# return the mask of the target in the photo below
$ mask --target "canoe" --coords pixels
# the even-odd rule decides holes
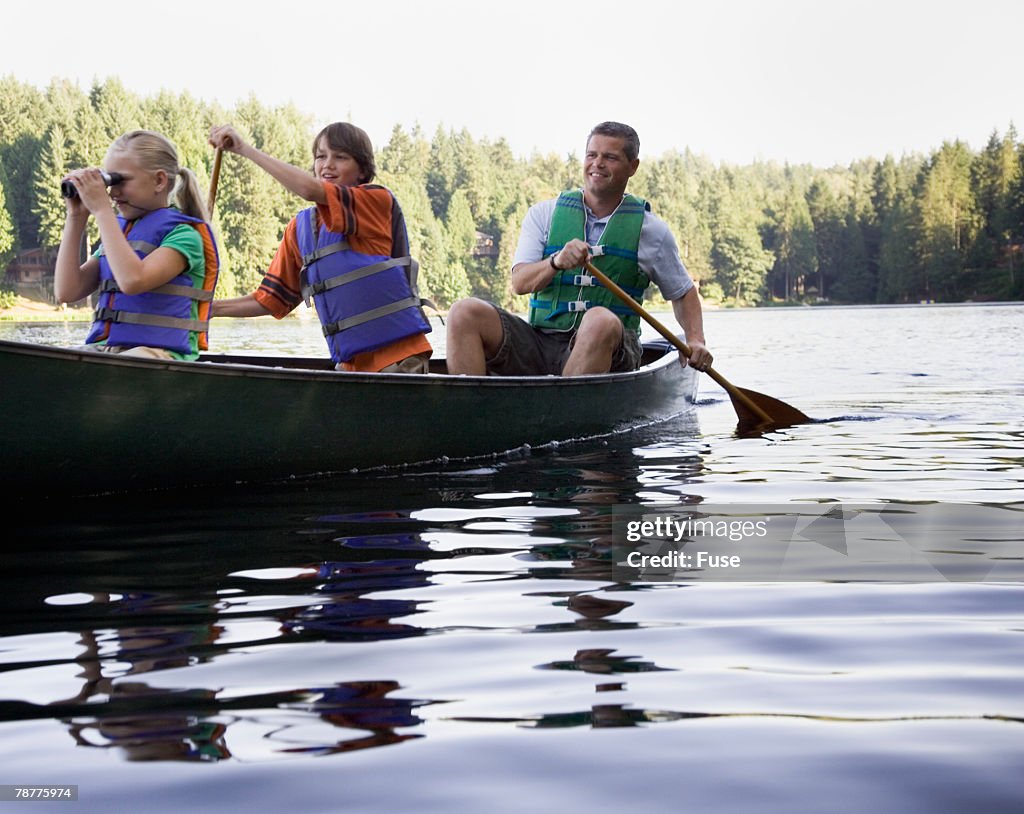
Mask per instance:
[[[664,420],[693,408],[697,386],[696,372],[679,364],[676,351],[663,341],[646,344],[641,368],[631,373],[571,377],[447,376],[444,360],[434,360],[428,375],[366,374],[334,371],[328,359],[207,354],[194,362],[148,360],[26,343],[0,341],[0,445],[8,490],[46,496],[173,487],[243,481],[268,481],[380,467],[490,456],[519,448],[598,436]]]

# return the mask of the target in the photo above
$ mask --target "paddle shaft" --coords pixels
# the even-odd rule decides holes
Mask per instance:
[[[692,349],[664,325],[650,314],[626,292],[599,269],[590,262],[585,262],[585,268],[624,303],[655,329],[663,337],[679,350],[688,360],[692,355]],[[704,371],[733,398],[739,400],[742,404],[765,422],[773,423],[772,417],[752,400],[740,389],[734,386],[709,365]]]
[[[215,152],[215,155],[208,198],[208,212],[210,217],[213,218],[214,207],[216,198],[222,159],[222,148],[218,147]]]

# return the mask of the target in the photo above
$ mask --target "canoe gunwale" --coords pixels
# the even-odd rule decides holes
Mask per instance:
[[[367,373],[333,370],[329,358],[265,356],[230,354],[205,354],[195,361],[149,359],[77,349],[0,340],[0,352],[67,360],[72,359],[88,364],[206,375],[223,375],[275,379],[316,380],[341,384],[371,383],[377,385],[438,385],[460,387],[578,387],[617,382],[624,383],[641,379],[674,362],[674,351],[668,343],[660,340],[644,343],[646,354],[658,356],[634,371],[566,377],[553,375],[537,376],[477,376],[434,373],[412,375],[399,373]]]

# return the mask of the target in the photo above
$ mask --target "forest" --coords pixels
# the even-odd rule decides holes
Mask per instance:
[[[996,128],[980,152],[957,140],[943,142],[926,155],[864,157],[842,168],[756,161],[744,167],[715,162],[682,146],[659,156],[644,156],[630,185],[674,231],[683,259],[705,300],[725,305],[918,303],[1024,299],[1024,148],[1011,122],[1001,135]],[[65,217],[58,182],[69,168],[100,165],[109,143],[124,131],[141,127],[162,132],[177,145],[181,162],[209,184],[214,155],[205,138],[213,124],[232,123],[259,148],[298,166],[311,166],[311,138],[323,126],[292,106],[265,107],[253,95],[229,109],[169,90],[143,98],[125,89],[119,79],[98,80],[87,90],[61,79],[42,90],[9,76],[0,79],[0,270],[21,250],[38,247],[56,253]],[[379,183],[392,189],[405,211],[413,252],[419,261],[421,292],[443,308],[462,296],[477,295],[517,309],[525,305],[509,294],[507,279],[522,219],[529,205],[581,184],[582,131],[578,153],[516,156],[503,139],[492,141],[441,126],[432,134],[395,125],[386,144],[375,144]],[[288,222],[303,204],[250,162],[226,154],[219,179],[214,225],[220,239],[223,270],[216,293],[222,298],[255,290]]]

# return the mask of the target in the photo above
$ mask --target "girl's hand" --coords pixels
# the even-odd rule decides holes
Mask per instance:
[[[88,210],[81,200],[80,195],[76,195],[73,197],[64,197],[68,219],[79,219],[88,218],[89,214]],[[72,176],[74,174],[69,174],[60,180],[62,184],[70,182],[74,183]],[[79,187],[75,184],[76,193]]]
[[[94,215],[102,209],[110,209],[111,201],[105,182],[98,168],[87,168],[72,171],[63,180],[70,181],[75,187],[78,192],[78,198],[65,198],[69,214],[81,214],[82,208]]]

